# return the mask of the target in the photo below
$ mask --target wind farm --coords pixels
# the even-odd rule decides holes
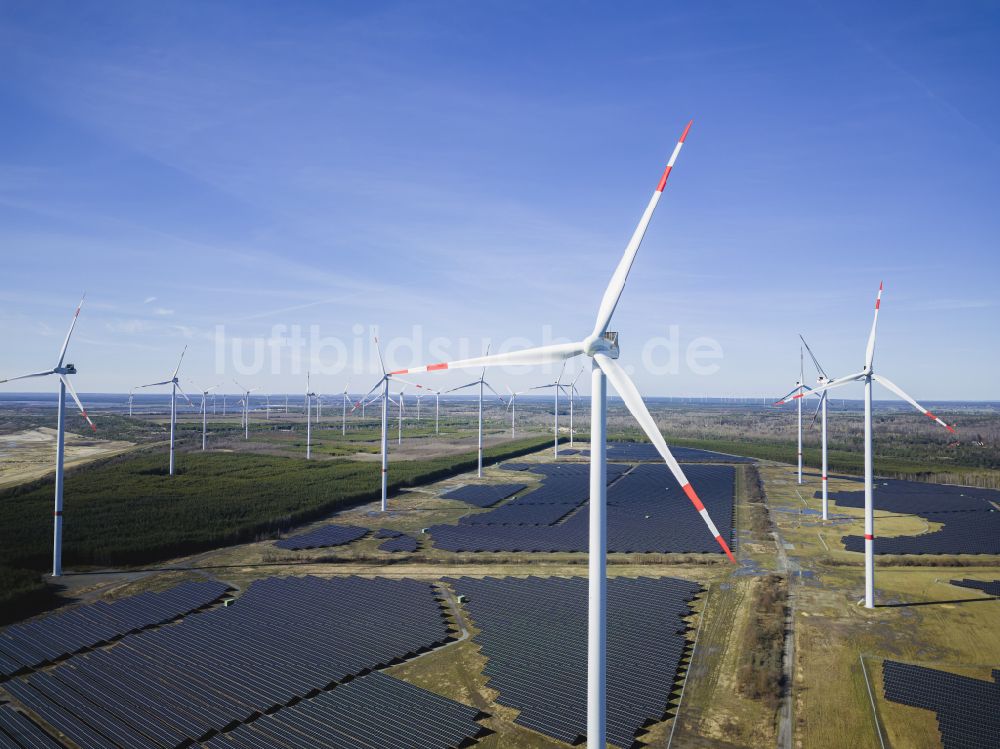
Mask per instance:
[[[192,7],[182,2],[150,25],[151,14],[7,12],[11,156],[0,166],[0,233],[11,248],[0,304],[0,747],[443,749],[704,749],[850,747],[941,749],[1000,746],[1000,405],[993,380],[996,172],[986,125],[992,104],[966,98],[998,54],[975,33],[1000,22],[984,9],[877,9],[845,25],[843,10],[701,9],[507,8],[504,17],[484,7]],[[940,180],[915,179],[914,154],[935,151]],[[941,46],[941,28],[963,43],[961,61]]]

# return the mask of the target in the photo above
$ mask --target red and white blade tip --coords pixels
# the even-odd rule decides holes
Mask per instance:
[[[718,530],[711,519],[706,509],[691,484],[687,483],[682,486],[684,492],[703,519],[712,533],[715,539],[731,562],[736,563],[736,560],[727,543]]]
[[[665,188],[668,179],[673,167],[675,161],[680,149],[684,143],[694,120],[690,120],[687,124],[679,140],[676,145],[674,150],[657,186],[656,191],[662,193]]]

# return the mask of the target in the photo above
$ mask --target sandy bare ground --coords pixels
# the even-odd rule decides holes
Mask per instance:
[[[0,437],[0,489],[41,478],[54,472],[57,430],[49,428],[37,428]],[[94,439],[84,435],[65,432],[65,467],[82,465],[96,459],[120,454],[136,447],[132,442]]]

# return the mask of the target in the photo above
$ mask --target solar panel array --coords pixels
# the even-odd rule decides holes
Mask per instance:
[[[499,691],[498,703],[521,711],[514,722],[570,744],[579,741],[586,733],[587,623],[587,580],[583,578],[462,578],[450,581],[457,592],[467,597],[464,606],[480,632],[474,639],[488,659],[484,672],[489,678],[489,686]],[[690,614],[690,603],[700,590],[698,583],[670,578],[617,578],[608,580],[607,740],[620,747],[630,747],[644,724],[665,719],[686,642],[684,617]]]
[[[274,546],[289,550],[299,550],[343,545],[362,538],[370,531],[366,528],[355,526],[347,526],[331,524],[309,532],[276,541]]]
[[[650,443],[607,442],[607,459],[633,462],[644,461],[660,462],[662,459],[655,447]],[[671,446],[670,451],[679,462],[693,463],[702,462],[743,463],[753,462],[752,458],[687,447]],[[584,456],[590,456],[590,450],[583,450],[579,453]]]
[[[169,621],[208,605],[217,600],[229,589],[227,585],[214,581],[186,582],[162,592],[145,592],[111,602],[101,601],[53,614],[28,622],[12,625],[0,633],[0,678],[9,676],[19,671],[37,667],[87,648],[119,638],[129,633]]]
[[[589,517],[586,509],[589,490],[585,464],[540,465],[531,469],[547,476],[541,487],[487,512],[463,517],[457,525],[438,525],[429,528],[436,548],[460,552],[564,552],[585,551],[588,546]],[[644,464],[635,467],[608,488],[607,506],[609,552],[684,553],[723,553],[665,465]],[[732,466],[709,465],[686,465],[685,470],[723,537],[732,541],[735,470]],[[609,480],[613,480],[628,467],[609,463]]]
[[[412,536],[404,534],[400,534],[383,542],[379,547],[380,550],[391,552],[413,552],[417,550],[418,546],[418,541]]]
[[[444,499],[456,499],[481,508],[486,508],[496,504],[501,501],[526,488],[528,484],[485,484],[481,485],[468,485],[452,490],[441,495]]]
[[[953,511],[988,511],[994,508],[989,501],[1000,502],[1000,491],[960,486],[898,480],[880,480],[874,482],[873,500],[875,509],[897,513],[922,515],[926,513],[935,513]],[[864,490],[830,492],[829,497],[842,507],[864,508]],[[821,491],[816,491],[814,498],[821,498]]]
[[[934,669],[884,659],[883,664],[884,691],[886,699],[906,705],[935,711],[944,749],[984,749],[988,747],[1000,747],[1000,668],[992,671],[993,682],[958,675]]]
[[[979,590],[988,595],[1000,597],[1000,579],[991,581],[979,581],[966,578],[962,580],[951,580],[950,582],[952,585]]]
[[[37,724],[24,714],[7,706],[0,706],[0,749],[57,749],[62,746],[41,729]]]
[[[334,749],[357,749],[362,746],[383,749],[411,749],[415,747],[458,747],[470,742],[483,732],[482,726],[475,722],[480,713],[475,709],[376,671],[250,723],[241,725],[206,742],[205,749],[228,749],[232,747],[273,747],[277,749],[314,749],[319,746]]]
[[[172,625],[131,635],[108,648],[77,655],[49,669],[9,680],[4,686],[12,696],[82,747],[171,747],[207,738],[217,731],[241,723],[356,676],[423,651],[452,637],[433,586],[414,580],[297,577],[258,580],[228,607],[220,607]]]
[[[373,537],[379,539],[394,538],[404,534],[400,531],[394,530],[392,529],[382,528],[374,533]]]
[[[1000,511],[962,512],[920,513],[921,517],[936,523],[943,523],[944,527],[936,531],[913,536],[876,537],[875,554],[1000,554]],[[863,551],[864,541],[862,536],[851,535],[842,537],[842,542],[848,551]]]

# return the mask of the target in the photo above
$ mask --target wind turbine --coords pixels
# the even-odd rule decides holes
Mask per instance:
[[[616,360],[619,354],[618,334],[608,329],[641,241],[691,126],[689,121],[604,293],[592,332],[582,341],[558,344],[452,362],[443,362],[395,371],[396,375],[452,369],[491,366],[527,366],[559,363],[580,355],[591,357],[591,437],[589,527],[588,674],[587,741],[593,749],[606,746],[606,565],[607,543],[606,512],[606,378],[610,381],[657,450],[727,556],[736,561],[680,466],[672,455],[632,380]]]
[[[131,418],[133,415],[133,402],[134,392],[135,388],[132,388],[129,393],[128,398],[128,403],[129,417]]]
[[[388,445],[387,435],[388,403],[390,399],[388,388],[390,380],[398,379],[385,370],[384,364],[377,336],[375,340],[375,345],[383,375],[377,383],[369,390],[367,394],[356,403],[353,410],[362,407],[362,414],[370,396],[381,387],[381,438],[380,442],[381,452],[381,512],[387,512],[387,506]]]
[[[864,386],[864,476],[865,498],[864,523],[865,553],[865,586],[864,607],[874,609],[874,548],[872,414],[872,385],[874,381],[879,383],[924,414],[954,434],[954,428],[922,406],[895,384],[886,378],[874,372],[873,363],[878,316],[883,286],[881,282],[875,304],[874,317],[865,352],[864,368],[859,372],[832,380],[810,392],[815,395],[824,394],[831,389],[855,382],[862,382]],[[790,397],[800,399],[805,394],[801,393]]]
[[[62,576],[61,550],[62,542],[64,473],[65,413],[66,390],[68,390],[91,429],[96,433],[96,428],[84,409],[78,396],[66,376],[78,373],[73,363],[64,363],[69,343],[85,298],[85,294],[75,311],[67,334],[62,345],[56,366],[50,370],[0,380],[0,384],[16,380],[46,376],[56,374],[60,381],[57,415],[56,468],[55,478],[53,548],[53,566],[52,577]]]
[[[311,391],[310,384],[310,373],[307,371],[307,385],[305,395],[305,407],[307,418],[307,432],[306,455],[307,460],[311,459],[311,399],[315,397],[315,393]]]
[[[581,369],[571,383],[568,389],[569,393],[570,411],[569,415],[570,423],[570,447],[574,447],[574,404],[575,398],[579,391],[576,389],[576,384],[585,369],[581,367]]]
[[[509,386],[507,387],[509,398],[506,406],[511,413],[511,436],[513,440],[516,436],[515,429],[515,412],[516,408],[514,404],[516,397],[529,391],[523,391],[513,392]]]
[[[250,399],[250,394],[260,389],[261,388],[246,388],[234,379],[234,383],[243,391],[244,395],[242,401],[243,409],[242,418],[245,431],[245,440],[249,439],[248,431]]]
[[[140,386],[142,388],[171,384],[170,423],[169,471],[169,475],[173,476],[175,472],[175,442],[176,420],[176,397],[178,390],[190,406],[194,406],[179,384],[178,373],[185,354],[187,346],[185,345],[176,367],[170,379],[163,381]]]
[[[797,394],[797,405],[798,438],[797,447],[798,477],[798,484],[803,484],[803,439],[802,416],[802,405],[801,396],[811,389],[804,385],[804,365],[802,348],[800,346],[800,371],[799,378],[794,388],[777,402],[777,405],[783,404]]]
[[[403,417],[404,411],[404,397],[405,385],[399,392],[397,396],[398,400],[395,402],[398,407],[398,440],[397,444],[401,446],[402,440]]]
[[[216,385],[202,391],[202,397],[201,406],[203,426],[202,441],[202,451],[205,451],[207,439],[207,404],[208,394],[213,390],[217,389],[221,385]]]
[[[817,414],[821,414],[821,480],[822,502],[822,520],[829,520],[828,505],[828,452],[827,429],[827,416],[828,396],[825,390],[819,397],[820,401],[817,410]],[[800,338],[812,360],[817,371],[817,385],[822,386],[829,382],[830,380],[802,335],[800,333]],[[816,415],[814,414],[813,422],[815,423]]]
[[[348,392],[349,385],[349,381],[345,384],[345,388],[343,392],[343,403],[342,426],[342,435],[346,436],[346,429],[347,407],[349,399]]]
[[[564,361],[558,377],[555,382],[533,387],[529,389],[532,390],[554,388],[554,419],[553,423],[554,429],[554,456],[557,460],[559,453],[559,394],[563,387],[561,381],[565,371],[565,363]]]
[[[481,478],[483,475],[483,403],[484,387],[488,388],[498,399],[502,405],[506,405],[503,399],[491,385],[485,381],[485,366],[479,379],[466,384],[443,392],[450,393],[478,385],[478,439],[477,462],[477,476]],[[489,358],[489,347],[487,347],[487,352],[484,358]]]

